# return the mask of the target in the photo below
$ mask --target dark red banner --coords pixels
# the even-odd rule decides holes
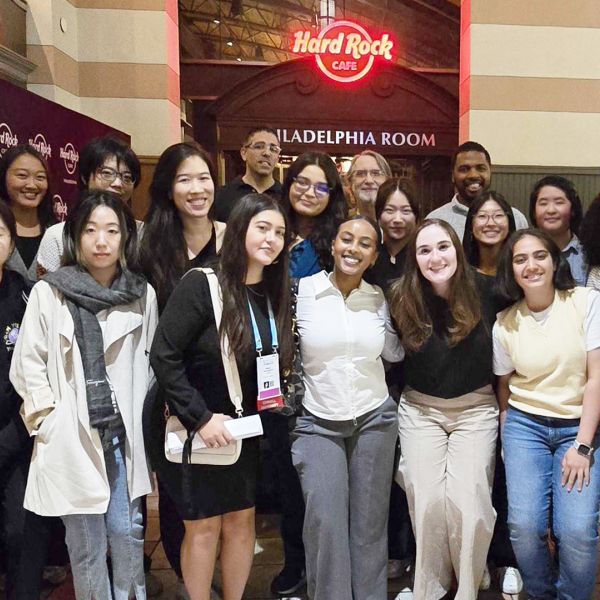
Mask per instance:
[[[0,155],[4,154],[7,149],[18,144],[28,143],[35,147],[47,160],[50,170],[50,183],[54,202],[53,206],[56,216],[60,221],[65,219],[69,209],[73,207],[77,193],[79,154],[82,147],[94,137],[112,134],[130,143],[130,136],[104,124],[0,79]]]

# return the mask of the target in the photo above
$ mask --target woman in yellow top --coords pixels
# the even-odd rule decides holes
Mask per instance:
[[[499,288],[514,304],[500,314],[494,328],[494,371],[499,377],[498,397],[501,411],[502,436],[508,491],[510,536],[529,598],[587,600],[593,596],[597,565],[600,492],[600,465],[594,460],[593,452],[598,443],[597,431],[600,415],[600,294],[593,289],[576,287],[566,262],[559,249],[546,233],[530,229],[514,233],[502,251],[498,271]],[[546,538],[550,523],[557,542],[558,570],[551,557]]]

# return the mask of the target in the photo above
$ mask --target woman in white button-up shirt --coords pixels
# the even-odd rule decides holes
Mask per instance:
[[[375,223],[366,217],[356,217],[341,224],[332,246],[334,268],[332,273],[322,272],[300,280],[297,307],[297,323],[300,336],[304,379],[306,388],[303,413],[297,420],[293,436],[292,452],[294,464],[299,474],[306,504],[304,535],[309,596],[314,600],[387,599],[387,525],[389,493],[397,432],[397,408],[387,391],[382,357],[391,362],[401,361],[404,353],[391,323],[386,302],[381,289],[362,281],[363,272],[376,261],[380,232]]]

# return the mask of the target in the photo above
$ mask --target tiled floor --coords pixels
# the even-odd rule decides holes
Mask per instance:
[[[257,515],[257,539],[254,562],[251,574],[244,597],[248,600],[262,600],[274,598],[269,591],[270,582],[282,567],[282,546],[278,531],[278,517],[274,515]],[[174,573],[170,569],[160,539],[157,504],[158,497],[153,496],[148,499],[148,521],[146,535],[146,549],[152,558],[152,570],[163,585],[163,592],[155,598],[159,600],[174,600],[176,595],[177,579]],[[70,577],[65,583],[51,592],[47,597],[51,600],[74,600],[72,583]],[[393,599],[406,582],[404,579],[390,581],[388,598]],[[502,596],[492,583],[492,590],[479,594],[479,600],[500,600]],[[600,600],[600,585],[598,585],[593,600]],[[214,581],[218,589],[218,573]],[[306,595],[300,594],[297,598],[306,599]],[[526,595],[522,594],[520,600],[524,600]]]

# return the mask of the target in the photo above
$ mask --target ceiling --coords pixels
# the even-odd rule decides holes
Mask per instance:
[[[353,20],[374,31],[388,31],[397,44],[396,63],[415,68],[457,69],[459,64],[460,0],[210,0],[179,0],[181,59],[208,59],[277,63],[297,57],[290,52],[292,32],[311,27],[316,30],[327,23],[327,12],[332,18]]]

